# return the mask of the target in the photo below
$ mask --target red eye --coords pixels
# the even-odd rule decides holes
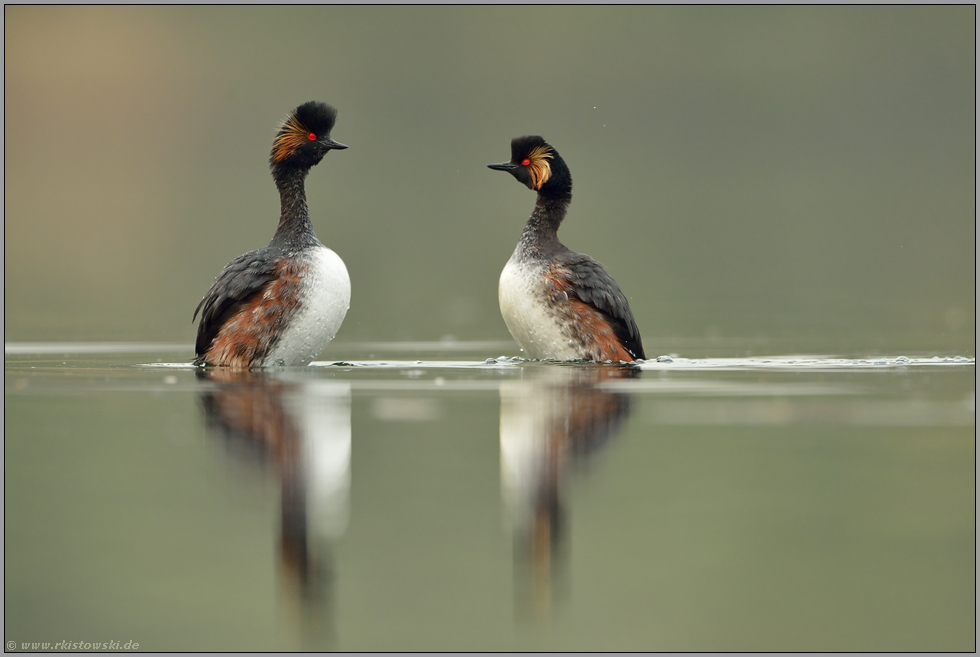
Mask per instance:
[[[308,139],[312,141],[312,140],[316,140],[316,134],[312,132],[308,134]]]
[[[530,160],[527,158],[526,158],[522,160],[522,165],[527,166],[530,164]]]

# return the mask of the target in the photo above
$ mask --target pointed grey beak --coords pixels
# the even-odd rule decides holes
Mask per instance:
[[[331,138],[327,138],[321,142],[330,149],[343,150],[348,148],[348,146],[336,141]]]
[[[504,171],[512,171],[518,168],[518,166],[510,162],[504,162],[506,163],[492,164],[487,165],[489,169]]]

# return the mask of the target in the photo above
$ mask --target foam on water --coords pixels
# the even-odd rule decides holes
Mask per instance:
[[[842,358],[830,356],[802,355],[789,355],[748,358],[720,358],[690,359],[673,356],[661,356],[657,358],[640,362],[638,366],[644,370],[704,370],[775,369],[787,371],[886,369],[927,366],[948,366],[975,365],[975,358],[959,356],[951,357],[910,358],[905,356],[890,357],[878,356],[871,358]]]
[[[912,357],[903,355],[860,358],[843,358],[838,356],[802,354],[735,358],[687,358],[672,354],[637,362],[633,365],[643,370],[669,371],[674,370],[723,370],[842,371],[894,369],[928,367],[975,366],[975,357],[953,356]],[[335,345],[359,354],[370,353],[367,359],[313,361],[309,367],[319,370],[325,368],[386,369],[489,369],[512,368],[539,362],[516,357],[503,356],[466,360],[376,359],[372,351],[408,353],[456,352],[473,354],[507,347],[509,342],[472,342],[443,340],[427,342],[380,343],[351,343]],[[154,353],[193,352],[193,346],[184,343],[14,342],[4,344],[5,356]],[[146,367],[185,369],[195,367],[189,362],[151,363]]]

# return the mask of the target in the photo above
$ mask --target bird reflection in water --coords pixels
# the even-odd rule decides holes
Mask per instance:
[[[332,639],[332,577],[331,546],[344,532],[348,522],[351,447],[350,386],[346,383],[286,379],[284,374],[218,368],[199,371],[199,377],[211,384],[201,393],[201,401],[209,433],[223,440],[229,454],[249,457],[260,464],[271,464],[276,467],[281,484],[281,510],[279,548],[280,575],[286,598],[302,620],[303,630],[318,637]]]
[[[502,489],[513,523],[515,535],[515,570],[520,606],[529,605],[536,614],[547,614],[564,580],[562,567],[567,535],[562,500],[563,490],[572,474],[582,469],[621,429],[630,413],[630,400],[627,394],[605,390],[600,385],[606,381],[626,379],[639,375],[639,370],[627,365],[583,365],[575,364],[525,369],[530,378],[501,385],[500,433]]]

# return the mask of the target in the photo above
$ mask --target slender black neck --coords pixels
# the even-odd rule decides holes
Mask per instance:
[[[570,189],[558,194],[539,192],[537,198],[534,209],[525,226],[520,242],[522,250],[531,257],[563,247],[557,237],[557,232],[565,216],[571,200],[571,194]]]
[[[276,167],[273,171],[273,176],[281,197],[281,216],[272,243],[287,248],[300,248],[314,244],[319,244],[311,223],[306,198],[304,182],[310,168]]]

